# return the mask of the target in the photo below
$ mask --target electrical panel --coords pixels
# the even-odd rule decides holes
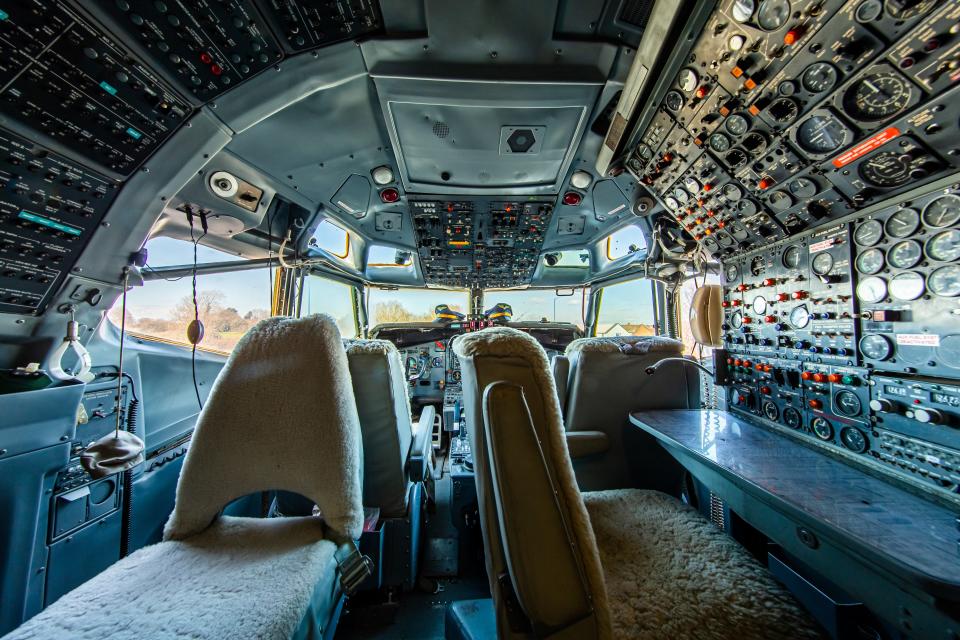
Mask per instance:
[[[260,0],[268,19],[288,51],[297,52],[360,36],[379,30],[383,23],[376,0]]]

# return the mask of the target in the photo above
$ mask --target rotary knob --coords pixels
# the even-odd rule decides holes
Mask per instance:
[[[939,424],[943,422],[943,414],[937,409],[918,408],[913,411],[913,418],[917,421],[926,424]]]

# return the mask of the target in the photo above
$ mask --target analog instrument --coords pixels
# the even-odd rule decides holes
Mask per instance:
[[[682,108],[684,103],[684,98],[678,91],[671,91],[666,94],[664,99],[666,107],[671,111],[676,112]]]
[[[667,196],[664,201],[669,210],[676,210],[680,208],[680,204],[677,199],[672,196]]]
[[[728,133],[729,133],[735,137],[739,137],[745,134],[749,129],[750,124],[748,119],[744,116],[739,114],[732,114],[726,121],[724,126]]]
[[[776,191],[771,193],[768,199],[768,202],[771,208],[778,212],[786,211],[794,205],[794,200],[789,194],[783,191]]]
[[[649,161],[652,157],[653,154],[652,151],[648,145],[642,143],[637,146],[636,150],[636,154],[645,161]]]
[[[737,203],[737,208],[743,217],[750,217],[757,213],[758,209],[758,205],[752,199],[744,199]]]
[[[748,159],[746,154],[739,149],[734,149],[725,156],[724,161],[733,168],[736,168],[746,163]]]
[[[678,85],[684,92],[689,93],[693,91],[697,88],[699,77],[696,71],[691,68],[685,68],[680,73],[678,79]]]
[[[730,319],[730,323],[732,327],[736,329],[741,327],[743,323],[743,317],[741,311],[736,311],[731,315]]]
[[[899,269],[907,269],[912,267],[918,263],[923,256],[923,252],[919,243],[913,240],[904,240],[892,246],[887,253],[887,261],[891,267]]]
[[[684,185],[689,193],[694,194],[698,193],[701,189],[702,185],[699,181],[692,177],[687,177],[684,181]]]
[[[810,425],[813,432],[818,438],[824,441],[831,441],[833,437],[833,428],[829,421],[824,418],[817,416],[812,419]]]
[[[723,187],[722,192],[723,196],[729,201],[734,202],[740,199],[744,195],[742,190],[736,183],[729,183]]]
[[[856,262],[856,267],[858,272],[868,275],[873,275],[880,272],[884,265],[884,254],[880,249],[872,248],[865,251],[858,256]]]
[[[923,212],[922,219],[924,224],[929,227],[936,228],[941,228],[955,225],[960,219],[960,196],[948,194],[934,200],[928,203]]]
[[[755,0],[735,0],[731,12],[732,16],[737,22],[744,23],[748,22],[751,19],[756,8],[756,4]]]
[[[685,203],[689,199],[690,195],[683,187],[677,186],[674,190],[673,194],[677,201],[681,203]]]
[[[766,418],[772,421],[776,421],[779,416],[779,411],[775,403],[769,400],[765,400],[762,405],[762,412]]]
[[[908,105],[913,95],[913,90],[909,82],[893,70],[876,72],[858,80],[848,87],[843,97],[843,104],[846,112],[857,119],[867,121],[877,121],[886,119],[904,110]]]
[[[782,28],[787,22],[791,14],[791,5],[789,0],[761,0],[757,14],[757,24],[763,29],[767,31],[776,31]]]
[[[882,0],[864,0],[856,9],[855,17],[858,22],[865,23],[871,22],[881,17],[883,10]]]
[[[737,280],[739,276],[739,270],[737,266],[733,264],[729,264],[725,270],[725,274],[726,282],[729,283],[733,282]]]
[[[837,411],[841,414],[849,417],[853,417],[859,415],[862,409],[862,405],[860,400],[856,394],[848,390],[839,390],[834,397],[834,404]]]
[[[960,265],[948,265],[935,270],[929,275],[927,283],[929,290],[936,295],[944,297],[955,297],[960,295]]]
[[[757,132],[751,132],[742,140],[742,145],[745,150],[753,155],[760,155],[767,149],[768,141],[764,135]]]
[[[916,272],[905,272],[897,275],[892,278],[889,285],[889,290],[892,297],[905,301],[914,300],[920,297],[925,292],[925,284],[923,276]]]
[[[777,123],[783,124],[787,124],[795,120],[799,115],[799,107],[796,101],[790,98],[783,97],[773,102],[768,109],[770,114]]]
[[[856,244],[869,247],[877,244],[883,236],[883,228],[880,222],[876,220],[868,220],[859,226],[854,233],[854,239]]]
[[[712,150],[719,153],[723,153],[729,150],[731,146],[731,141],[725,134],[717,132],[711,135],[709,139],[709,145]]]
[[[789,317],[790,324],[797,329],[802,329],[809,325],[811,316],[808,307],[805,305],[799,305],[791,310]]]
[[[882,335],[876,334],[870,334],[863,337],[859,343],[859,348],[862,354],[869,359],[882,361],[887,359],[893,354],[893,346],[889,339]]]
[[[783,265],[789,269],[795,269],[799,266],[801,258],[801,250],[799,246],[795,245],[791,245],[783,252],[782,261]]]
[[[752,275],[756,276],[760,276],[764,272],[768,265],[766,260],[764,256],[757,256],[752,259],[750,266],[750,270]]]
[[[860,281],[856,289],[857,297],[862,301],[868,303],[877,303],[883,300],[887,294],[887,286],[886,281],[879,277],[875,276],[870,276]]]
[[[876,154],[868,159],[859,166],[859,173],[862,178],[873,185],[888,188],[894,187],[904,184],[910,180],[910,172],[911,168],[909,158],[893,151]]]
[[[933,260],[943,262],[951,262],[960,259],[960,231],[953,229],[952,230],[944,231],[929,239],[926,244],[926,255]]]
[[[824,113],[812,116],[800,124],[796,132],[797,143],[805,150],[811,153],[820,154],[829,153],[842,147],[848,142],[849,134],[848,128],[832,115]]]
[[[815,62],[807,67],[801,75],[801,84],[806,91],[813,94],[817,94],[825,92],[831,89],[836,83],[838,79],[838,74],[836,69],[832,64],[825,62]]]
[[[920,216],[914,209],[901,209],[890,216],[885,224],[885,230],[888,235],[894,238],[906,238],[912,235],[918,229],[920,222]]]
[[[792,407],[785,407],[783,411],[783,421],[789,428],[798,429],[802,426],[802,417],[799,411]]]
[[[788,188],[792,194],[798,198],[809,198],[814,196],[818,191],[818,186],[813,180],[806,178],[798,178],[788,182]]]
[[[818,253],[813,259],[811,263],[811,267],[814,273],[818,275],[826,275],[831,271],[834,265],[834,259],[832,255],[828,253]]]
[[[436,368],[436,367],[440,367],[443,366],[443,362],[442,358],[438,357],[434,357],[431,362],[432,366]]]
[[[755,314],[760,315],[765,314],[768,307],[767,299],[763,296],[756,296],[753,300],[752,305],[752,309]]]
[[[866,437],[858,428],[846,426],[840,432],[840,440],[844,447],[855,453],[862,453],[866,451],[868,446]]]

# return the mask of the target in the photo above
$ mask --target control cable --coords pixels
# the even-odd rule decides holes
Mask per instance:
[[[188,338],[192,344],[191,355],[191,368],[193,384],[199,409],[202,411],[203,407],[199,391],[196,372],[196,353],[198,344],[203,336],[203,326],[200,320],[197,293],[197,275],[198,259],[197,252],[199,243],[207,234],[207,225],[205,216],[201,216],[202,232],[200,236],[195,238],[193,217],[192,213],[187,215],[190,227],[190,234],[193,245],[192,280],[192,302],[194,310],[194,321],[188,329]]]

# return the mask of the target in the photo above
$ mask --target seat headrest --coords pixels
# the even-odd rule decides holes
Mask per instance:
[[[674,355],[682,354],[683,346],[682,342],[669,338],[657,336],[620,336],[618,337],[604,337],[582,338],[572,341],[564,351],[567,356],[580,353],[620,353],[628,355],[644,355],[652,353]]]
[[[332,539],[359,538],[363,520],[360,474],[361,456],[361,435],[347,359],[335,321],[325,314],[298,319],[275,317],[260,321],[241,339],[221,371],[200,414],[178,484],[175,508],[165,528],[165,539],[183,539],[206,529],[230,501],[253,493],[270,490],[292,491],[313,500],[319,507]]]

